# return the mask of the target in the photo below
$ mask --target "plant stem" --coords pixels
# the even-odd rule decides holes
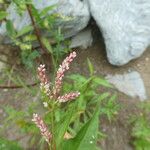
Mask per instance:
[[[0,89],[12,89],[21,88],[25,88],[21,85],[9,85],[11,86],[4,85],[0,85]],[[28,84],[24,86],[30,87],[37,86],[35,85],[39,84],[39,82],[35,82],[37,83]]]
[[[47,53],[47,51],[44,45],[43,44],[42,39],[41,41],[41,36],[40,31],[36,24],[35,20],[32,14],[31,5],[29,4],[25,5],[27,6],[27,8],[29,15],[31,19],[31,20],[35,33],[36,36],[41,48],[42,48],[43,52]]]
[[[44,45],[41,38],[42,37],[40,31],[40,30],[36,24],[34,17],[32,14],[32,9],[30,4],[25,5],[27,6],[27,8],[29,15],[31,19],[32,25],[34,29],[34,31],[40,46],[44,53],[47,53],[47,49]],[[51,58],[54,68],[54,72],[55,72],[56,66],[56,62],[54,58],[53,54],[50,54]]]
[[[56,150],[55,140],[54,137],[55,139],[54,126],[54,113],[55,107],[55,103],[52,104],[51,118],[51,131],[53,136],[52,136],[51,149],[52,150]]]

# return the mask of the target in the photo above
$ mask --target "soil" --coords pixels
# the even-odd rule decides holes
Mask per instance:
[[[150,79],[149,81],[150,73],[150,49],[147,50],[141,57],[137,59],[132,61],[126,65],[121,67],[116,67],[111,65],[107,60],[105,49],[103,42],[103,40],[98,38],[98,40],[94,40],[93,46],[85,50],[77,49],[77,57],[74,62],[69,72],[78,73],[88,75],[89,73],[86,59],[88,57],[94,66],[95,70],[95,74],[101,76],[105,76],[109,74],[121,74],[130,70],[134,70],[138,71],[141,75],[145,85],[147,92],[148,97],[150,97]],[[118,103],[122,106],[118,113],[116,119],[110,123],[107,119],[100,119],[100,127],[107,137],[101,141],[100,145],[103,150],[132,150],[134,149],[131,144],[131,137],[130,133],[132,128],[129,122],[130,116],[134,114],[138,115],[140,110],[135,106],[140,102],[138,98],[132,98],[124,94],[117,91],[118,99]],[[21,88],[22,89],[0,89],[0,125],[3,126],[3,120],[7,114],[4,113],[3,106],[11,105],[17,109],[25,109],[29,103],[38,100],[38,94],[33,96]],[[11,127],[5,132],[5,136],[11,139],[18,139],[23,145],[28,150],[27,144],[25,144],[29,137],[20,137],[22,136],[16,128]],[[23,75],[25,80],[29,83],[35,80],[31,77],[31,73],[18,68],[18,73]],[[7,47],[0,47],[0,50],[4,50],[9,51],[11,47],[5,46]],[[13,61],[18,58],[14,56],[12,63],[17,61]],[[1,75],[2,77],[2,72]]]

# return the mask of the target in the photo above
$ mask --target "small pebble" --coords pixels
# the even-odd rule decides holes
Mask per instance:
[[[7,89],[2,90],[5,92],[6,92],[9,90]]]
[[[145,61],[149,61],[149,60],[148,56],[146,59],[145,57]]]
[[[137,67],[140,67],[142,65],[138,64],[137,63]]]
[[[0,109],[0,114],[4,113],[3,112],[3,109]]]

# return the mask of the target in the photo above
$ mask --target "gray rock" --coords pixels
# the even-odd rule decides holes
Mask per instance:
[[[83,1],[79,0],[38,0],[34,0],[35,7],[40,11],[46,7],[49,6],[56,4],[57,6],[53,11],[49,12],[49,14],[54,13],[56,13],[60,15],[61,16],[60,19],[57,20],[56,27],[61,27],[62,31],[65,35],[65,37],[70,37],[74,35],[81,30],[86,27],[89,21],[90,17],[90,15],[88,5],[86,1],[84,0]],[[9,15],[8,18],[9,19],[13,21],[14,26],[18,31],[22,29],[25,26],[31,24],[31,21],[27,11],[22,15],[24,16],[19,16],[17,13],[17,11],[14,4],[11,4],[8,9],[7,11]],[[0,35],[5,35],[6,33],[5,23],[3,23],[0,27]]]
[[[86,29],[80,32],[76,35],[73,37],[72,38],[70,46],[70,48],[74,48],[79,47],[82,49],[86,49],[92,45],[93,39],[91,29]]]
[[[144,84],[142,79],[139,73],[135,71],[134,71],[127,73],[123,74],[109,75],[106,76],[106,79],[111,83],[120,91],[126,94],[127,95],[128,95],[135,98],[137,97],[141,100],[146,100],[147,98],[147,97]]]
[[[123,65],[127,63],[131,60],[139,57],[146,49],[150,43],[150,0],[88,0],[90,8],[91,13],[95,20],[96,20],[97,24],[102,32],[105,42],[107,52],[107,56],[111,64],[121,66],[119,65]]]

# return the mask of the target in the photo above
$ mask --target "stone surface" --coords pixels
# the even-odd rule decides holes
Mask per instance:
[[[74,48],[79,47],[82,49],[86,49],[92,45],[93,39],[91,29],[86,29],[80,32],[76,35],[73,37],[72,38],[70,46],[70,48]]]
[[[139,73],[135,71],[134,71],[127,73],[123,74],[109,75],[106,76],[106,79],[111,83],[120,91],[126,94],[127,95],[128,95],[135,98],[137,97],[141,100],[146,100],[147,98],[144,84],[142,79]]]
[[[150,43],[150,0],[88,0],[90,8],[91,13],[100,29],[102,32],[105,42],[107,52],[107,56],[110,63],[114,65],[119,65],[117,66],[123,65],[127,63],[131,60],[139,57],[146,49]]]
[[[81,30],[86,27],[89,21],[90,17],[90,15],[88,5],[86,1],[84,0],[83,1],[79,0],[38,0],[34,0],[35,7],[40,11],[46,7],[57,4],[56,5],[58,6],[52,11],[48,13],[56,13],[60,15],[61,16],[60,19],[57,20],[56,27],[58,27],[58,26],[62,28],[62,31],[65,35],[65,37],[70,37],[74,35]],[[25,26],[31,24],[31,21],[27,11],[22,15],[24,16],[19,16],[17,13],[14,5],[10,5],[10,6],[7,11],[8,11],[8,15],[9,13],[8,19],[12,20],[15,28],[19,31],[20,30]],[[5,24],[4,22],[0,27],[0,35],[5,35],[6,31]]]
[[[107,54],[108,59],[111,64],[119,66],[123,65],[127,63],[131,60],[140,57],[146,49],[150,43],[150,0],[90,0],[34,0],[35,7],[40,11],[44,8],[53,4],[57,4],[57,8],[48,13],[58,13],[61,17],[57,20],[56,27],[61,27],[65,37],[66,38],[74,36],[80,31],[86,27],[90,19],[90,14],[92,15],[100,29],[104,38]],[[8,19],[13,20],[14,25],[17,30],[21,29],[25,26],[31,23],[28,13],[26,11],[22,17],[17,14],[15,8],[12,4],[7,10],[9,14]],[[4,22],[0,27],[0,35],[5,35],[6,31]],[[82,45],[78,43],[79,35],[77,35],[73,40],[73,48],[76,44],[78,46]],[[4,36],[3,41],[8,39]],[[43,33],[50,35],[47,31]],[[85,43],[87,40],[85,38]],[[83,43],[83,48],[85,45]],[[83,35],[80,35],[81,38]]]

